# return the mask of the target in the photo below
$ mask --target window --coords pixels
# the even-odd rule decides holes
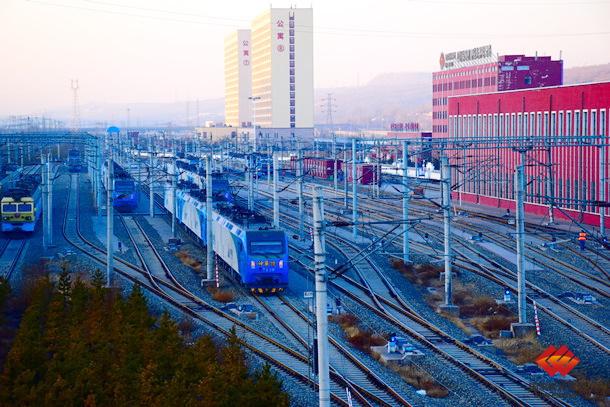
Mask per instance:
[[[516,118],[516,114],[514,113],[512,114],[511,115],[511,128],[510,133],[512,137],[516,136],[517,131],[516,122],[517,124]]]
[[[542,137],[542,113],[540,112],[537,113],[536,130],[536,135],[540,137],[541,135]]]
[[[498,123],[499,117],[498,119],[498,114],[494,114],[493,117],[493,128],[492,135],[495,137],[499,136],[498,135]]]
[[[595,110],[591,110],[591,130],[590,132],[591,136],[597,136],[597,111]]]
[[[603,109],[601,110],[600,111],[600,123],[599,127],[600,131],[600,135],[605,136],[607,135],[606,128],[606,111],[607,110]]]
[[[532,83],[532,77],[530,75],[526,75],[524,78],[524,84],[527,85],[531,85]]]
[[[32,210],[32,204],[25,204],[21,203],[17,205],[18,209],[16,209],[20,212],[31,212]]]
[[[587,112],[586,110],[582,112],[582,134],[584,137],[588,137],[590,134],[589,135],[588,120],[588,110]]]
[[[569,111],[567,112],[566,113],[565,133],[565,134],[569,139],[572,135],[572,113],[573,112]]]
[[[544,117],[543,132],[543,136],[545,137],[549,136],[548,128],[549,118],[549,112],[544,112]]]
[[[564,112],[562,111],[559,112],[558,127],[558,136],[561,137],[564,135]]]
[[[573,132],[574,136],[579,137],[581,136],[581,131],[580,120],[581,112],[579,111],[574,111],[574,117]]]
[[[517,115],[517,119],[518,127],[516,133],[517,133],[516,135],[520,137],[523,137],[523,118],[522,113],[518,113]]]
[[[557,135],[556,131],[557,127],[556,118],[557,114],[554,110],[553,112],[551,112],[550,132],[550,136],[554,139]]]
[[[535,134],[535,113],[531,112],[529,116],[530,117],[529,122],[529,136],[533,137]]]

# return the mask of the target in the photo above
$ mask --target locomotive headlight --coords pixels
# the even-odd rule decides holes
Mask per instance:
[[[284,263],[283,260],[279,260],[279,263],[278,264],[280,269],[284,267]]]
[[[253,259],[250,263],[250,265],[251,269],[255,269],[256,265],[256,263]]]

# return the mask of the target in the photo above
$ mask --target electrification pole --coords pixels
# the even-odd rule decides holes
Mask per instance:
[[[268,143],[268,150],[267,155],[268,153],[267,162],[267,177],[268,185],[271,186],[271,174],[270,161],[273,160],[274,165],[275,163],[275,155],[274,153],[272,157],[272,150],[270,145]],[[275,168],[274,166],[274,170],[275,172]]]
[[[356,239],[358,236],[357,223],[358,198],[357,191],[357,174],[356,161],[356,139],[352,139],[352,161],[351,165],[352,183],[352,198],[353,202],[352,207],[353,234],[353,238]]]
[[[205,163],[206,165],[206,267],[206,276],[208,281],[212,280],[214,276],[214,255],[213,244],[214,242],[212,217],[213,215],[213,207],[212,209],[213,198],[212,183],[211,156],[208,156]]]
[[[318,344],[318,369],[319,391],[319,407],[330,407],[329,357],[328,352],[327,291],[327,275],[325,267],[325,248],[324,225],[324,212],[322,190],[318,187],[313,187],[313,216],[314,250],[315,286],[316,296],[316,320]]]
[[[273,155],[273,224],[275,228],[280,228],[280,211],[278,191],[279,172],[278,163],[278,156],[276,152]]]
[[[172,237],[176,238],[176,228],[177,206],[177,198],[176,194],[178,171],[177,164],[175,160],[174,160],[171,173],[170,172],[171,182],[172,209],[173,216],[172,217],[171,227],[172,233]],[[209,172],[205,177],[209,177]]]
[[[253,161],[252,157],[249,153],[248,158],[248,192],[248,209],[251,211],[255,210],[254,209],[254,204],[253,177],[253,173],[252,169]]]
[[[404,264],[408,264],[410,261],[410,254],[409,229],[409,225],[407,224],[409,213],[409,199],[408,176],[408,171],[407,160],[408,156],[407,147],[407,142],[403,140],[402,145],[403,150],[402,155],[403,160],[402,165],[403,197],[403,219],[405,223],[403,225],[403,260]]]
[[[106,282],[108,288],[112,286],[113,256],[114,249],[113,234],[113,220],[114,213],[113,213],[114,171],[114,164],[112,156],[112,148],[110,147],[108,151],[109,156],[107,162],[108,167],[107,174],[107,232],[106,241],[107,253]]]
[[[338,187],[337,172],[337,166],[336,145],[336,136],[334,132],[333,131],[332,144],[333,168],[333,177],[335,196],[336,196],[337,191]]]
[[[605,145],[606,141],[602,139],[601,141],[602,145],[600,147],[600,156],[599,160],[600,164],[599,172],[600,176],[599,185],[599,201],[606,202],[606,187],[608,179],[606,173],[607,172],[606,157],[607,146]],[[600,234],[602,237],[606,237],[606,206],[599,206],[600,222]]]
[[[297,173],[298,181],[297,179],[298,199],[299,221],[299,236],[303,237],[304,211],[303,182],[304,184],[303,161],[303,152],[301,148],[298,149]]]
[[[149,166],[148,170],[149,174],[149,215],[152,219],[154,216],[154,189],[153,166],[153,160],[152,139],[152,135],[149,139]]]
[[[47,172],[48,168],[45,162],[44,152],[41,152],[41,166],[42,176],[41,183],[43,198],[42,197],[43,229],[43,246],[45,250],[49,247],[48,237],[48,233],[47,231],[49,226],[46,218],[46,214],[48,210],[48,182],[47,180],[48,176]]]
[[[517,264],[518,278],[518,313],[519,323],[526,323],[526,307],[525,284],[525,273],[524,242],[525,237],[524,220],[524,160],[522,159],[521,164],[516,166],[515,179],[516,211]]]
[[[446,312],[454,314],[458,312],[458,308],[452,304],[452,272],[451,245],[450,241],[451,229],[451,176],[448,158],[444,152],[441,152],[441,155],[442,200],[444,231],[444,264],[445,292],[444,303],[440,309]]]
[[[51,164],[50,153],[46,163],[47,183],[47,213],[46,211],[48,237],[47,244],[48,247],[52,247],[53,243],[53,187],[53,182],[51,170]]]

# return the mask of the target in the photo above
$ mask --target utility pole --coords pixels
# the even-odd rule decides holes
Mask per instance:
[[[459,313],[459,308],[452,304],[452,271],[451,246],[450,242],[451,230],[451,176],[448,158],[443,150],[441,157],[442,200],[444,231],[444,266],[445,288],[444,304],[439,309],[450,314],[455,314]]]
[[[153,163],[152,136],[148,139],[149,144],[148,148],[149,156],[149,166],[148,170],[149,174],[149,215],[152,219],[154,216],[154,188],[153,167]]]
[[[607,202],[606,199],[606,186],[608,178],[606,174],[607,170],[606,157],[607,146],[605,144],[606,142],[603,138],[601,141],[599,163],[600,161],[599,175],[600,173],[599,188],[599,201],[603,203]],[[602,205],[599,206],[600,224],[600,234],[602,237],[606,237],[606,207]]]
[[[534,330],[534,324],[527,324],[526,304],[526,300],[525,249],[524,245],[525,237],[524,217],[525,217],[524,207],[525,191],[525,174],[526,150],[520,150],[521,162],[515,168],[515,176],[514,183],[516,203],[516,224],[517,279],[518,301],[518,323],[511,324],[511,329],[513,332],[514,336],[521,337],[526,335]]]
[[[212,177],[211,161],[213,157],[208,156],[205,163],[206,167],[206,267],[206,277],[209,282],[214,278],[214,258],[213,241],[214,243],[212,216],[213,218],[213,210],[212,206],[213,202]]]
[[[318,344],[318,369],[319,391],[319,407],[330,407],[329,357],[328,352],[327,291],[327,275],[325,267],[325,248],[323,196],[320,187],[313,187],[313,216],[314,250],[315,284],[316,298],[316,320]]]
[[[338,189],[337,168],[336,144],[336,136],[334,132],[333,131],[332,140],[332,146],[333,166],[333,178],[335,195],[335,197]]]
[[[268,185],[271,186],[271,170],[270,166],[271,162],[270,162],[273,158],[273,163],[275,163],[275,155],[274,153],[272,157],[272,150],[270,145],[268,143],[268,147],[267,170],[267,177]],[[274,166],[274,170],[275,172],[275,168]]]
[[[353,236],[354,239],[357,239],[358,235],[357,224],[358,197],[357,192],[357,174],[356,161],[357,163],[356,154],[356,139],[352,139],[352,161],[351,165],[352,183],[352,201],[353,199],[352,208]]]
[[[297,179],[298,200],[299,220],[299,236],[303,237],[304,211],[304,207],[303,186],[304,182],[303,165],[303,152],[301,148],[298,149],[297,172]]]
[[[103,161],[102,154],[101,137],[97,137],[96,140],[95,150],[96,154],[95,170],[96,188],[96,198],[97,212],[99,217],[103,216],[102,215],[102,203],[103,199],[102,194],[102,171]]]
[[[72,79],[71,82],[71,88],[73,95],[73,106],[72,129],[74,131],[78,131],[80,127],[80,120],[79,105],[78,94],[79,86],[78,79]]]
[[[347,178],[348,180],[347,173],[348,169],[346,161],[347,155],[347,143],[343,142],[343,167],[344,165],[343,172],[344,194],[344,206],[346,211],[348,208],[348,183]]]
[[[280,229],[280,211],[278,191],[279,170],[278,165],[278,156],[276,152],[273,155],[273,224],[275,228]]]
[[[173,214],[171,223],[172,237],[176,238],[176,227],[177,207],[177,197],[176,193],[178,172],[177,164],[176,160],[174,160],[172,168],[170,175],[171,179],[171,185],[172,207],[172,214]],[[209,172],[206,176],[207,177],[211,176]]]
[[[407,224],[409,213],[409,198],[408,175],[408,170],[407,161],[408,155],[407,146],[407,142],[403,140],[402,145],[403,150],[402,152],[402,156],[403,160],[402,165],[403,197],[403,221],[405,222],[403,225],[403,263],[406,264],[410,263],[410,253],[409,230],[409,225]]]
[[[43,222],[43,246],[45,250],[49,248],[48,233],[47,231],[49,226],[46,218],[46,214],[48,210],[48,180],[47,182],[48,174],[48,168],[45,162],[45,157],[43,152],[41,152],[41,167],[42,175],[41,184],[43,197],[42,200]]]
[[[47,244],[48,248],[53,246],[53,189],[53,182],[51,170],[51,162],[50,158],[51,154],[49,154],[46,165],[47,183],[47,213],[46,211],[48,237]]]
[[[248,156],[248,190],[248,208],[251,212],[252,211],[254,210],[254,206],[253,175],[252,167],[253,161],[252,156],[250,153]]]
[[[114,164],[112,156],[112,149],[109,145],[107,163],[108,167],[107,174],[107,232],[106,240],[107,254],[106,281],[108,287],[112,286],[113,256],[114,249],[113,234],[113,220],[114,212],[113,214],[114,171]]]

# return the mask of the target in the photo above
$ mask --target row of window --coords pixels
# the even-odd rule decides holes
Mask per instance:
[[[448,126],[446,125],[433,125],[432,127],[432,131],[435,133],[447,133],[448,131]]]
[[[605,109],[594,110],[556,111],[536,112],[465,115],[449,116],[449,126],[454,137],[460,137],[469,136],[473,137],[486,136],[498,137],[509,136],[519,136],[523,137],[544,136],[554,137],[571,136],[590,136],[607,135],[607,114]]]
[[[446,97],[442,97],[444,98],[433,98],[433,106],[446,106],[448,103],[448,98]]]
[[[295,44],[295,32],[294,28],[295,22],[294,12],[289,15],[289,28],[290,26],[289,34],[289,48],[290,52],[289,57],[289,64],[290,68],[289,73],[290,77],[290,95],[289,93],[290,101],[290,127],[295,129],[296,125],[296,119],[295,96]]]
[[[446,79],[455,77],[475,75],[479,75],[487,73],[493,73],[497,72],[497,68],[496,64],[491,66],[488,66],[476,69],[464,70],[462,71],[454,70],[446,72],[438,73],[433,74],[433,79]]]
[[[444,111],[437,111],[433,112],[433,119],[447,119],[448,117],[448,113],[445,109]]]
[[[433,85],[433,93],[438,92],[455,90],[494,86],[496,85],[496,76],[481,78],[469,80],[450,82],[439,84]]]

